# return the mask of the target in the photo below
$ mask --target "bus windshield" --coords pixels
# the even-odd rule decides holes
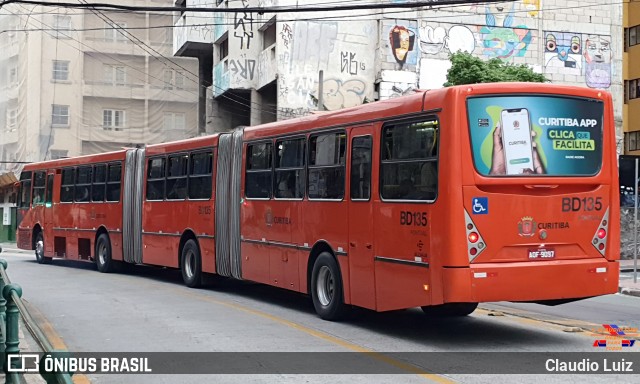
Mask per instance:
[[[508,95],[497,96],[470,97],[467,101],[467,108],[472,150],[475,168],[482,175],[495,177],[510,176],[595,176],[600,170],[602,162],[604,105],[602,101],[584,98],[537,95]]]

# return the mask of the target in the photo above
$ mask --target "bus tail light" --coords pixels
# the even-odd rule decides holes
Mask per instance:
[[[593,237],[592,242],[593,245],[604,257],[606,249],[606,243],[608,235],[609,213],[609,209],[607,209]]]
[[[465,209],[465,220],[467,240],[467,245],[469,262],[471,263],[480,253],[486,249],[486,245],[483,239],[478,230],[467,211]]]

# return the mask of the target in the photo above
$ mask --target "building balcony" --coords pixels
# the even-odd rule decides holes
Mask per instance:
[[[230,88],[229,72],[228,59],[223,60],[213,67],[213,90],[212,88],[214,98],[220,96]]]
[[[276,53],[276,45],[275,43],[264,50],[259,54],[257,68],[257,89],[259,89],[275,80],[277,72]]]
[[[19,94],[17,83],[6,87],[0,88],[0,92],[3,94],[0,97],[0,102],[4,102],[8,101],[15,100],[18,98]]]
[[[90,97],[112,98],[129,99],[134,99],[143,100],[147,98],[147,92],[144,85],[134,84],[122,84],[116,85],[109,83],[94,81],[83,81],[83,97]]]
[[[19,140],[18,128],[15,126],[11,127],[9,127],[3,132],[2,133],[2,137],[0,140],[0,145],[4,145],[17,143]]]
[[[149,90],[149,99],[154,100],[170,102],[193,103],[197,103],[199,96],[197,88],[188,88],[166,87],[161,87],[151,86]]]
[[[89,47],[84,46],[83,51],[92,51],[98,53],[137,56],[147,56],[148,52],[143,49],[140,44],[136,44],[122,36],[119,40],[111,40],[99,37],[85,37]],[[144,42],[149,45],[151,42]]]
[[[210,25],[201,25],[206,18],[202,18],[200,13],[186,12],[177,19],[173,33],[173,56],[183,56],[196,57],[207,54],[211,54],[214,30],[215,27]],[[197,8],[199,4],[189,4]]]

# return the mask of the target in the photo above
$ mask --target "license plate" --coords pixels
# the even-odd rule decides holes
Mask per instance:
[[[551,259],[555,258],[555,251],[554,249],[544,248],[539,248],[537,249],[531,249],[528,251],[529,259],[532,260],[547,259]]]

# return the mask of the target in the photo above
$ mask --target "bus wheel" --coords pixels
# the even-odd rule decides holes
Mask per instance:
[[[51,257],[45,257],[44,254],[44,244],[42,232],[38,232],[36,236],[35,245],[35,253],[36,259],[39,264],[45,264],[49,263],[52,259]]]
[[[200,251],[198,246],[194,239],[190,239],[184,245],[181,256],[181,269],[183,278],[185,285],[191,288],[196,288],[200,286],[202,281],[202,267]]]
[[[329,252],[322,252],[316,260],[312,270],[311,287],[311,293],[313,304],[317,313],[322,319],[329,320],[338,320],[343,317],[346,311],[346,306],[344,303],[342,282],[338,265],[334,257]]]
[[[115,264],[112,258],[111,246],[109,238],[106,233],[102,233],[98,238],[95,247],[95,254],[96,264],[99,272],[106,273],[113,272]]]
[[[466,316],[472,313],[477,307],[479,303],[445,303],[445,304],[430,306],[425,306],[421,307],[424,313],[429,316],[452,317],[461,317]]]

